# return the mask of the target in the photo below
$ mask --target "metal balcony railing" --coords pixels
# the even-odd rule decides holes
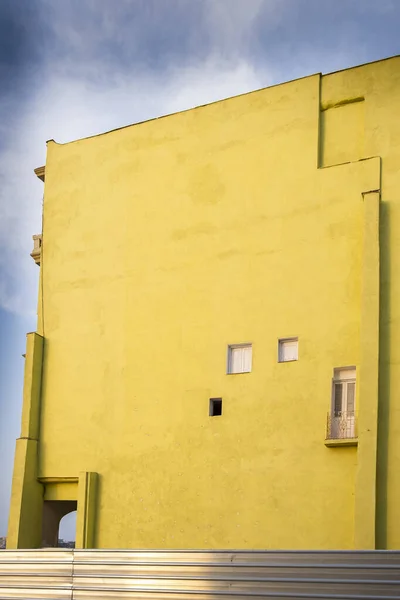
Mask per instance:
[[[355,439],[357,438],[357,415],[353,412],[331,412],[327,414],[327,419],[326,440]]]

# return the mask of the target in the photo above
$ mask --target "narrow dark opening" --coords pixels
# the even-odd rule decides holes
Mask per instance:
[[[222,414],[222,398],[211,398],[210,400],[209,411],[209,415],[212,416],[221,416]]]

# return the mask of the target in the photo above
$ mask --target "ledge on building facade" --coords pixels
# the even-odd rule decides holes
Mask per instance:
[[[358,438],[346,438],[342,439],[325,439],[325,446],[328,447],[342,447],[357,446],[358,444]]]
[[[34,246],[33,250],[30,255],[34,260],[37,265],[40,266],[41,255],[42,239],[42,234],[35,234],[37,235],[33,235]]]
[[[45,180],[45,166],[42,166],[35,169],[34,168],[34,172],[39,179],[44,182]]]

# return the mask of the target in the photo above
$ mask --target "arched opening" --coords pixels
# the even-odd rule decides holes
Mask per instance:
[[[42,547],[47,548],[51,548],[58,547],[59,543],[59,529],[61,520],[67,515],[77,510],[77,500],[49,500],[43,502],[43,519],[42,542]]]
[[[75,510],[62,517],[59,525],[58,540],[58,547],[71,548],[75,548],[76,532],[76,525],[77,511]]]

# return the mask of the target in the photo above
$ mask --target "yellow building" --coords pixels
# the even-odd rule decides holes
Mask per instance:
[[[398,548],[400,544],[400,314],[400,56],[327,75],[319,74],[67,144],[48,142],[46,166],[35,171],[44,181],[43,237],[35,238],[34,258],[41,265],[37,332],[28,334],[21,437],[17,442],[7,547],[31,548],[55,544],[59,518],[77,507],[77,546],[104,548],[218,548],[341,549]]]

